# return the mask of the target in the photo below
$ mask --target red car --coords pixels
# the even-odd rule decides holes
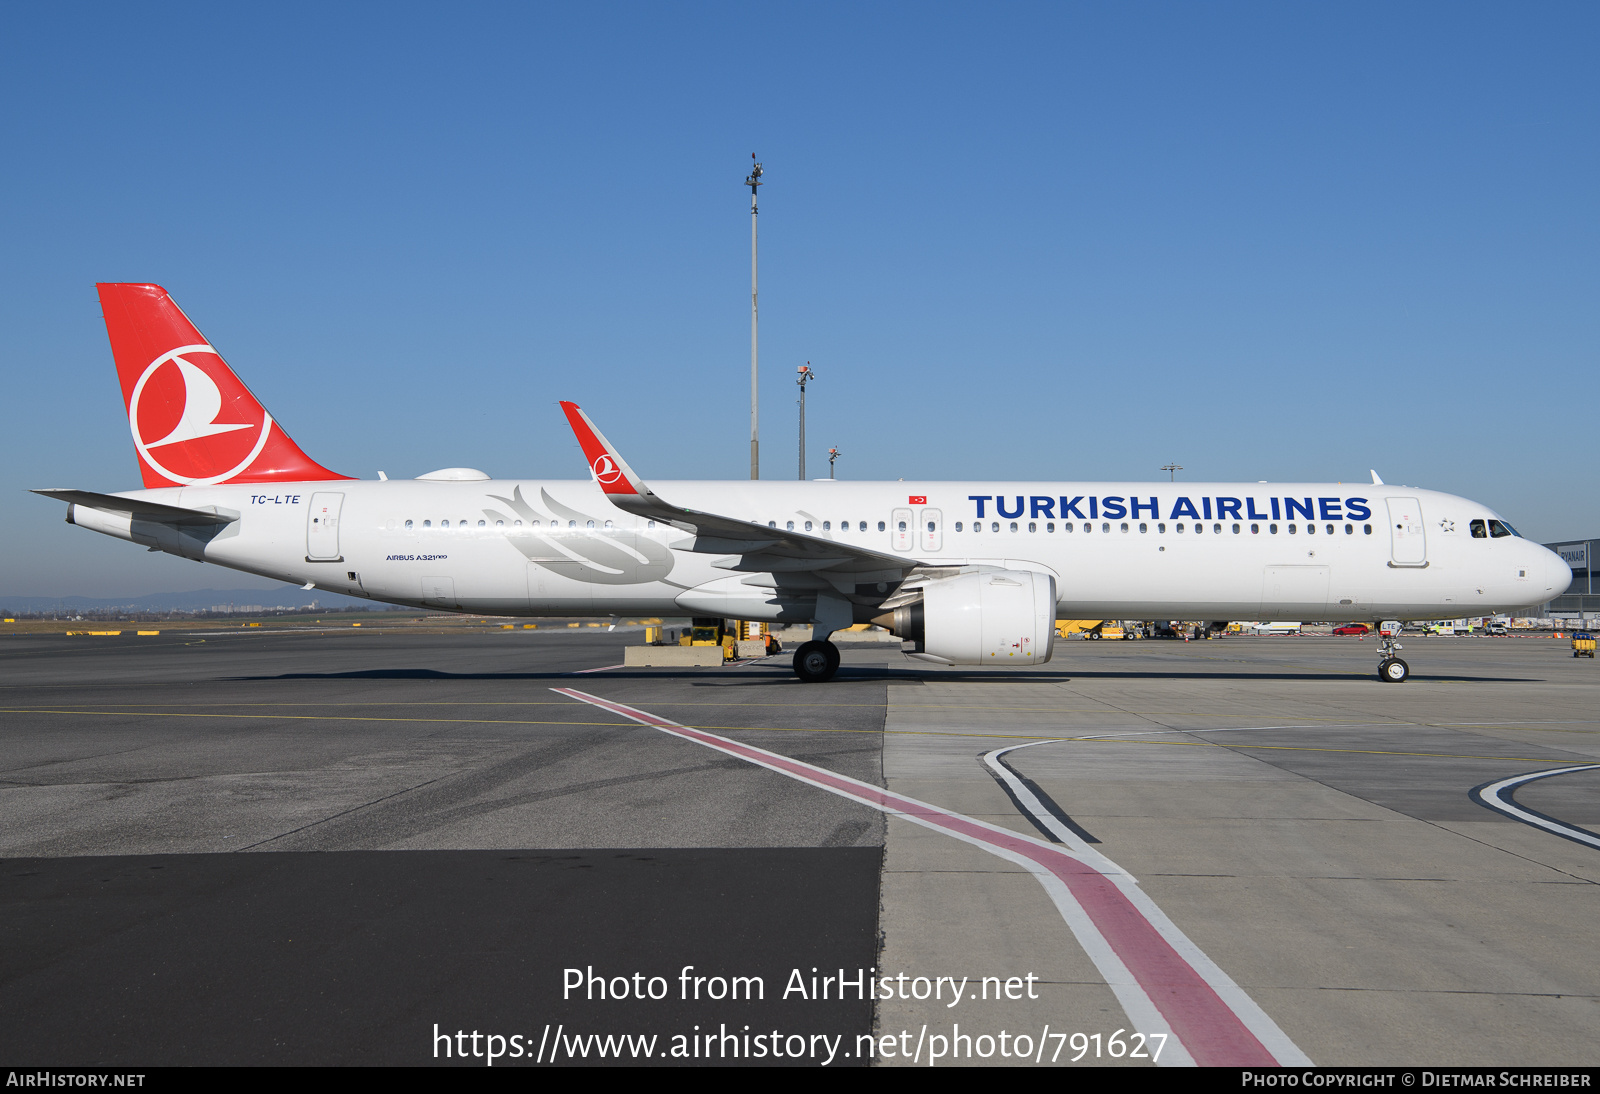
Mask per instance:
[[[1332,634],[1338,636],[1363,636],[1369,633],[1369,629],[1365,624],[1353,623],[1334,628]]]

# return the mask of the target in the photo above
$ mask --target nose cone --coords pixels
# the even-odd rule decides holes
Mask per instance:
[[[1552,597],[1564,594],[1572,584],[1573,572],[1568,564],[1557,553],[1541,547],[1544,558],[1546,595]]]

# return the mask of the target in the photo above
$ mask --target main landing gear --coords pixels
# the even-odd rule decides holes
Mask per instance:
[[[826,682],[834,676],[840,664],[840,654],[838,649],[831,641],[813,641],[802,643],[796,650],[793,661],[794,671],[803,683]]]
[[[1401,683],[1409,678],[1409,667],[1405,661],[1396,656],[1396,652],[1402,648],[1392,637],[1382,637],[1377,651],[1379,656],[1378,677],[1381,682]]]

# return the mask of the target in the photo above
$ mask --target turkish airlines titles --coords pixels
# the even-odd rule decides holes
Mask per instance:
[[[986,508],[992,503],[995,515],[1008,520],[1026,516],[1030,519],[1138,519],[1143,515],[1149,519],[1246,520],[1366,521],[1372,517],[1367,497],[1270,497],[1263,500],[1254,497],[1208,496],[1196,500],[1184,495],[1176,498],[1163,518],[1161,498],[1152,495],[1146,500],[1136,496],[1021,496],[971,495],[966,499],[975,504],[977,519],[987,516]],[[1267,511],[1258,511],[1257,504],[1265,504]]]

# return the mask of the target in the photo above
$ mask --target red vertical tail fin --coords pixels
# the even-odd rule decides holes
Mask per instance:
[[[146,488],[227,483],[261,483],[347,479],[307,458],[159,285],[102,283],[97,288]]]

